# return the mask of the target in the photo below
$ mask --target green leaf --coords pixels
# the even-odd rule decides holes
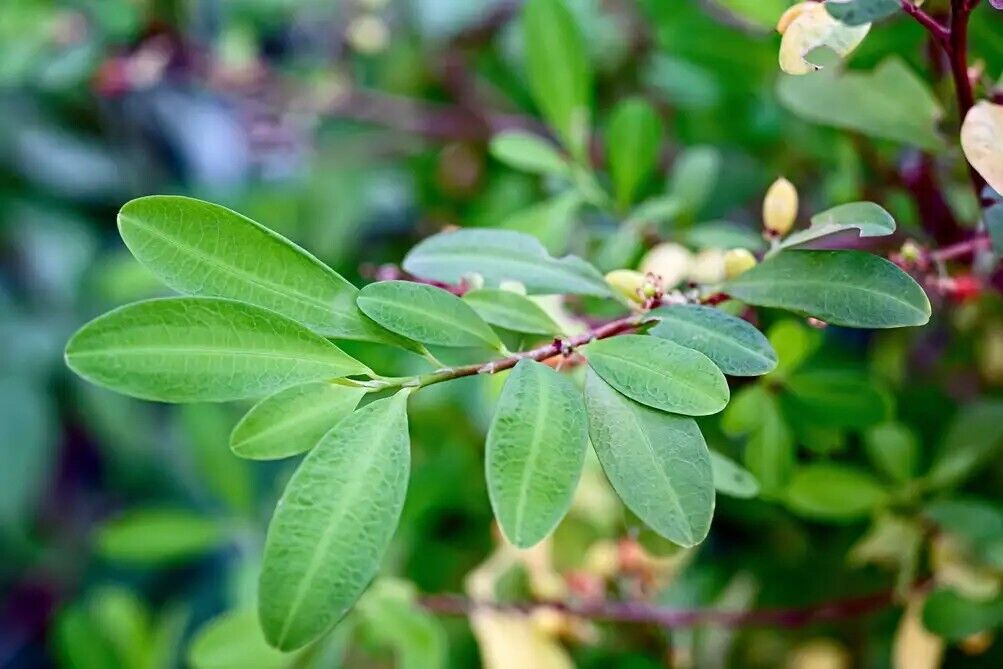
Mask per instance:
[[[725,284],[723,290],[732,296],[753,305],[784,309],[814,317],[835,325],[866,328],[887,328],[922,325],[928,322],[931,312],[929,300],[918,284],[907,274],[884,258],[858,251],[813,251],[789,250],[772,257]]]
[[[606,136],[606,144],[610,171],[618,205],[624,209],[630,205],[639,189],[657,166],[663,131],[662,121],[653,108],[644,99],[634,98],[619,103],[612,112]]]
[[[364,313],[385,328],[410,339],[426,344],[449,347],[473,347],[484,346],[494,349],[500,348],[501,343],[494,331],[489,327],[473,308],[458,297],[438,287],[407,281],[384,281],[367,285],[360,292],[357,302]]]
[[[905,424],[894,422],[886,422],[873,427],[864,434],[864,445],[871,462],[881,471],[896,482],[906,482],[915,476],[919,457],[919,442],[914,432]]]
[[[825,6],[830,15],[847,25],[854,26],[875,22],[902,11],[900,0],[829,0]]]
[[[218,498],[226,502],[231,509],[240,514],[250,515],[255,505],[254,476],[249,463],[237,461],[220,445],[226,443],[232,428],[232,415],[228,408],[217,404],[191,404],[181,406],[175,414],[185,435],[199,477]]]
[[[867,516],[887,499],[887,493],[878,481],[864,471],[849,466],[832,463],[816,463],[798,468],[789,482],[786,492],[786,502],[794,512],[810,518],[840,522],[850,522]]]
[[[631,399],[657,409],[694,416],[714,414],[724,408],[729,398],[728,385],[719,368],[702,353],[660,338],[640,335],[622,335],[588,344],[584,351],[592,369],[610,385]]]
[[[929,504],[923,511],[923,515],[939,529],[961,540],[965,553],[980,562],[998,569],[1003,569],[1003,507],[998,503],[968,498],[966,499],[940,499]]]
[[[535,237],[550,253],[560,253],[567,249],[576,221],[576,214],[584,202],[581,196],[576,190],[567,190],[555,196],[520,210],[506,217],[501,223],[499,227]]]
[[[692,546],[701,542],[709,531],[715,503],[714,482],[710,455],[699,428],[692,419],[656,411],[620,395],[590,369],[586,375],[585,394],[590,438],[608,479],[628,508],[658,534],[682,546]]]
[[[529,87],[535,101],[545,118],[577,157],[584,154],[590,122],[590,105],[592,77],[588,56],[576,22],[563,0],[528,0],[522,12],[521,26]]]
[[[219,205],[179,196],[150,196],[133,200],[124,205],[118,216],[119,232],[132,254],[170,288],[191,295],[230,298],[270,309],[290,318],[327,337],[402,345],[402,341],[383,330],[360,313],[355,304],[357,288],[300,247],[252,220]]]
[[[518,332],[536,334],[552,335],[561,333],[560,328],[546,312],[537,303],[526,297],[508,290],[494,289],[480,289],[465,293],[463,299],[487,322],[495,326]]]
[[[281,315],[246,303],[213,298],[162,298],[122,306],[84,325],[66,345],[66,362],[72,370],[89,381],[137,398],[166,402],[225,401],[265,395],[295,384],[373,372],[330,342]]]
[[[686,244],[700,249],[718,249],[743,248],[753,251],[759,251],[765,248],[765,242],[761,234],[748,227],[725,221],[712,221],[706,223],[702,223],[684,232],[684,240]]]
[[[731,459],[715,451],[709,451],[712,468],[715,489],[719,492],[732,497],[747,499],[756,497],[759,493],[761,487],[755,477],[747,470]]]
[[[279,459],[302,453],[314,447],[322,437],[342,419],[354,411],[366,391],[362,388],[323,382],[317,382],[290,387],[266,398],[253,407],[233,429],[229,440],[231,452],[241,457],[257,460]]]
[[[463,229],[453,232],[441,233],[428,238],[413,248],[403,260],[403,269],[417,276],[447,283],[457,283],[470,274],[481,274],[488,286],[497,287],[500,282],[509,280],[521,282],[530,294],[578,294],[609,297],[611,293],[601,274],[593,267],[574,255],[558,259],[551,257],[537,239],[529,235],[509,230],[477,229]]]
[[[753,385],[740,389],[722,416],[721,428],[725,433],[733,436],[748,435],[744,456],[745,465],[760,483],[764,495],[775,496],[785,486],[794,470],[795,462],[795,446],[792,433],[781,412],[776,398],[762,385]]]
[[[925,478],[932,488],[949,487],[962,482],[976,471],[986,462],[995,456],[1003,445],[1003,400],[984,400],[962,409],[951,424],[936,456]]]
[[[693,146],[680,153],[673,164],[668,183],[669,195],[680,203],[683,211],[693,214],[697,213],[707,202],[719,178],[722,160],[720,152],[712,146]]]
[[[747,322],[715,308],[697,305],[679,305],[659,308],[650,312],[651,317],[658,319],[658,324],[650,330],[650,334],[698,351],[710,358],[725,374],[736,376],[754,376],[769,373],[777,366],[777,356],[766,337],[757,329]]]
[[[408,483],[410,460],[405,390],[392,397],[375,401],[344,418],[310,451],[290,480],[278,504],[268,530],[259,585],[259,614],[267,642],[272,646],[286,651],[304,646],[324,633],[346,614],[375,575],[398,522]]]
[[[818,426],[842,428],[864,428],[883,422],[889,418],[892,411],[892,399],[886,390],[874,379],[864,373],[848,369],[814,369],[796,371],[785,381],[784,407],[790,410],[790,414],[805,422]]]
[[[263,636],[256,611],[252,608],[229,611],[211,620],[197,631],[188,650],[187,657],[189,666],[193,669],[282,669],[290,665],[294,658],[269,646]]]
[[[379,643],[389,645],[394,648],[398,669],[440,669],[447,666],[448,654],[446,634],[441,622],[417,604],[413,585],[396,580],[383,578],[375,582],[358,604],[358,611],[363,623],[363,631]]]
[[[953,590],[941,588],[931,593],[926,599],[923,610],[922,618],[924,626],[930,631],[951,641],[960,641],[974,634],[996,628],[1003,624],[1003,597],[998,596],[988,601],[977,601],[965,598]]]
[[[202,555],[217,548],[223,540],[224,536],[219,525],[215,520],[183,510],[162,508],[134,509],[102,525],[96,535],[97,552],[107,560],[140,565],[153,565],[185,561]]]
[[[795,114],[809,121],[860,132],[870,136],[897,141],[932,151],[943,150],[944,142],[936,129],[944,113],[925,83],[896,55],[883,60],[872,72],[840,72],[836,67],[828,67],[818,72],[801,76],[787,75],[781,77],[778,84],[778,96],[781,103]]]
[[[582,471],[588,440],[588,428],[580,391],[570,380],[546,365],[526,358],[517,364],[506,381],[487,436],[485,459],[486,479],[492,508],[502,530],[511,543],[520,548],[529,548],[545,538],[561,520],[569,508]]]
[[[885,236],[892,234],[896,228],[895,220],[888,212],[878,205],[871,202],[855,202],[838,206],[813,216],[810,228],[792,233],[782,240],[778,248],[790,248],[835,235],[856,230],[861,238]]]
[[[492,137],[489,148],[492,155],[498,160],[516,169],[531,173],[567,176],[571,171],[567,160],[546,140],[535,134],[517,130],[515,131],[505,131]]]

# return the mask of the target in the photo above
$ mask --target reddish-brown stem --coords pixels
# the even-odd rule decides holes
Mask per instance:
[[[460,616],[469,614],[480,608],[498,611],[529,612],[538,608],[551,608],[571,615],[604,622],[650,624],[668,628],[683,628],[705,625],[730,628],[764,626],[795,628],[821,622],[858,617],[887,608],[895,603],[895,591],[888,590],[869,595],[831,600],[803,607],[760,609],[744,611],[733,611],[714,609],[682,609],[663,607],[644,602],[574,602],[506,603],[476,602],[462,596],[450,595],[427,596],[420,599],[421,605],[431,612],[442,615]],[[923,588],[926,584],[920,583],[916,587]]]
[[[939,43],[944,44],[948,38],[949,34],[948,29],[927,13],[909,0],[898,0],[904,12],[912,17],[926,29],[935,39]]]
[[[649,318],[646,313],[628,315],[601,325],[584,333],[566,339],[557,337],[550,343],[525,351],[514,353],[504,358],[482,363],[446,368],[418,377],[417,386],[426,386],[463,377],[481,374],[492,374],[512,368],[522,359],[529,359],[541,362],[558,355],[568,355],[576,349],[593,341],[607,338],[635,330]]]

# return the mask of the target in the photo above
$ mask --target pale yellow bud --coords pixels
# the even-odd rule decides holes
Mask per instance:
[[[665,290],[670,290],[675,287],[687,277],[693,257],[691,252],[686,248],[676,243],[661,243],[649,250],[640,263],[640,271],[645,274],[649,273],[661,278],[661,287]]]
[[[769,188],[764,198],[762,215],[765,229],[771,233],[780,236],[784,235],[790,231],[796,219],[798,210],[798,193],[794,185],[786,179],[782,177],[776,180]]]
[[[849,669],[852,665],[852,658],[844,646],[832,639],[820,638],[804,642],[795,647],[788,658],[786,666],[790,669]]]
[[[462,280],[462,284],[469,290],[478,290],[484,287],[485,283],[483,275],[474,272],[463,275]]]
[[[347,28],[346,35],[347,40],[354,50],[364,54],[375,54],[384,50],[389,43],[389,31],[385,22],[377,16],[369,15],[364,15],[353,19]]]
[[[734,278],[754,267],[758,263],[755,257],[749,250],[742,248],[735,248],[726,252],[724,257],[725,275],[728,279]]]
[[[634,270],[622,269],[609,272],[605,276],[606,282],[619,293],[629,300],[639,303],[643,302],[642,290],[646,282],[646,275]]]
[[[521,282],[513,280],[503,280],[499,282],[499,289],[502,290],[519,294],[524,296],[528,294],[525,285]]]
[[[562,635],[568,628],[568,615],[553,607],[548,607],[535,608],[530,615],[530,618],[534,627],[547,636],[552,637],[556,637]]]
[[[697,254],[691,263],[688,278],[693,282],[699,284],[714,284],[725,280],[725,252],[720,249],[705,249]]]
[[[600,540],[590,546],[586,552],[584,561],[585,569],[589,572],[604,578],[610,578],[619,572],[619,547],[613,541],[605,540]]]
[[[782,35],[785,33],[789,25],[808,8],[815,3],[809,2],[802,2],[788,8],[781,16],[778,20],[776,27],[777,32]]]

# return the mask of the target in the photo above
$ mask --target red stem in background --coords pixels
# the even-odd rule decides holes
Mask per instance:
[[[453,595],[426,596],[419,599],[420,603],[426,610],[439,615],[458,616],[468,615],[479,608],[495,611],[525,613],[541,608],[551,608],[567,614],[593,620],[617,623],[646,623],[665,628],[683,628],[705,625],[730,628],[764,626],[795,628],[821,622],[857,617],[888,608],[894,604],[896,596],[893,589],[868,595],[832,600],[802,607],[761,609],[744,611],[731,611],[715,609],[682,609],[663,607],[644,602],[611,602],[607,601],[570,603],[564,602],[516,603],[475,602],[465,597]],[[926,584],[920,583],[916,588],[924,588]]]

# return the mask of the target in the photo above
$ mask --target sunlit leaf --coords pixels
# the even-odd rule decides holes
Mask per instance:
[[[118,562],[147,565],[177,562],[198,557],[218,547],[224,538],[223,531],[216,520],[184,510],[163,508],[138,508],[130,511],[106,523],[97,531],[96,538],[97,551],[104,558]]]
[[[376,574],[399,519],[408,482],[410,459],[406,405],[407,393],[403,391],[392,397],[375,401],[344,418],[308,454],[290,480],[278,504],[268,530],[259,585],[259,615],[267,642],[280,650],[293,650],[313,641],[343,617]]]
[[[580,390],[567,378],[546,365],[530,360],[522,360],[515,366],[506,381],[487,436],[485,462],[488,491],[494,513],[505,536],[518,548],[527,548],[539,542],[553,529],[566,513],[581,474],[588,441],[588,428]]]
[[[785,309],[815,317],[831,324],[865,328],[887,328],[924,325],[929,320],[931,309],[927,296],[913,279],[891,262],[875,255],[857,251],[812,251],[788,250],[770,258],[725,284],[724,290],[732,296],[753,305]]]
[[[223,401],[266,395],[294,384],[372,372],[332,343],[295,322],[276,313],[241,302],[212,298],[163,298],[136,303],[113,310],[83,326],[66,345],[66,361],[72,370],[92,382],[138,398],[168,402]]]
[[[803,466],[796,470],[786,489],[786,502],[793,511],[806,517],[841,522],[852,521],[866,516],[887,500],[887,493],[880,483],[865,471],[846,465],[831,463],[816,463]]]
[[[869,24],[850,26],[835,19],[828,13],[822,3],[801,3],[799,14],[782,30],[783,34],[779,55],[780,68],[791,75],[804,75],[820,69],[819,65],[808,61],[806,57],[817,48],[825,47],[843,58],[854,50],[866,36],[870,28]]]
[[[720,370],[705,354],[660,338],[638,335],[622,335],[590,343],[583,351],[591,366],[606,382],[631,399],[654,408],[692,416],[705,416],[720,411],[728,402],[728,384]]]
[[[546,312],[537,303],[522,295],[506,290],[485,288],[464,293],[463,299],[487,322],[495,326],[518,332],[547,335],[560,333],[560,328]]]
[[[584,148],[590,121],[590,108],[592,77],[587,53],[578,26],[563,0],[529,0],[523,9],[521,24],[529,87],[534,99],[545,117],[573,152],[580,156]]]
[[[896,227],[895,222],[891,215],[880,206],[871,202],[857,202],[841,205],[815,215],[811,219],[810,228],[792,233],[782,240],[778,248],[790,248],[839,234],[849,233],[855,230],[860,238],[892,235]]]
[[[492,137],[490,145],[491,154],[500,161],[514,168],[531,173],[567,175],[570,169],[568,162],[548,141],[535,134],[523,131],[506,131]]]
[[[621,395],[590,369],[586,378],[585,394],[590,437],[607,477],[628,508],[660,535],[683,546],[691,546],[701,542],[708,533],[715,502],[713,474],[710,455],[699,428],[692,419],[661,412],[641,405]]]
[[[496,334],[471,306],[458,297],[441,288],[409,281],[384,281],[367,285],[360,292],[357,302],[364,313],[387,329],[410,339],[426,344],[450,347],[478,347],[498,348],[501,344]]]
[[[219,205],[179,196],[150,196],[133,200],[123,206],[118,217],[119,231],[133,255],[171,288],[190,295],[230,298],[270,309],[301,323],[328,337],[401,344],[399,340],[362,315],[355,304],[356,288],[316,258],[290,241],[248,218]]]
[[[748,322],[717,309],[698,305],[681,305],[658,308],[650,312],[651,318],[658,318],[658,324],[650,330],[650,334],[701,352],[709,358],[726,374],[737,376],[753,376],[765,374],[773,370],[777,364],[777,356],[766,337]]]
[[[663,131],[662,122],[653,108],[643,99],[631,99],[620,103],[613,110],[606,135],[606,141],[609,165],[617,201],[621,208],[626,208],[633,200],[639,188],[649,176],[657,164]]]
[[[229,440],[231,452],[241,457],[259,460],[283,458],[304,452],[314,447],[323,435],[354,410],[365,393],[362,388],[324,382],[319,382],[294,386],[267,397],[254,406],[233,429]]]
[[[965,156],[968,161],[997,193],[1003,194],[1003,105],[982,100],[976,103],[968,112],[962,125],[960,140]]]

